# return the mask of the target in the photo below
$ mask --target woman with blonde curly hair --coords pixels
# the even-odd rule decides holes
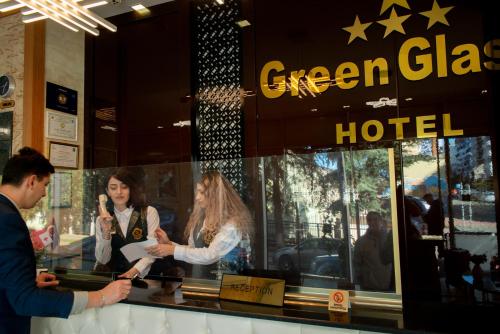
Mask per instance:
[[[196,187],[194,208],[191,214],[184,233],[189,245],[181,245],[171,242],[163,230],[157,228],[156,233],[159,244],[146,249],[150,254],[156,256],[166,256],[173,255],[175,259],[194,264],[209,265],[214,264],[225,257],[232,255],[240,261],[244,258],[248,259],[249,254],[244,252],[245,247],[249,247],[249,240],[253,230],[251,214],[229,181],[217,171],[211,171],[204,174]],[[235,265],[239,268],[230,268],[237,271],[242,266]],[[233,254],[236,250],[240,254]]]

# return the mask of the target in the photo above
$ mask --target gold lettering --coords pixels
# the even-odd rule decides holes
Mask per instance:
[[[278,98],[283,95],[286,90],[285,80],[285,76],[281,75],[274,77],[272,85],[275,88],[271,88],[268,81],[269,77],[271,71],[282,72],[285,68],[283,64],[279,61],[270,61],[264,65],[261,71],[260,78],[260,84],[263,95],[269,99]]]
[[[383,136],[384,132],[384,128],[381,122],[377,120],[369,120],[365,122],[364,122],[361,129],[361,134],[364,140],[368,141],[369,142],[374,142],[380,140]],[[376,131],[374,135],[370,135],[369,130],[370,125],[371,126],[375,126]]]
[[[484,47],[484,53],[487,57],[496,59],[496,60],[500,60],[500,39],[494,39],[494,40],[487,42]],[[488,61],[484,62],[484,66],[488,69],[491,70],[500,70],[500,64],[497,64],[495,60],[492,60],[493,61]]]
[[[389,83],[388,72],[388,67],[387,60],[380,57],[374,60],[364,60],[365,82],[365,87],[369,87],[374,85],[374,70],[377,66],[380,79],[380,85],[385,85]]]
[[[305,73],[305,70],[302,69],[298,71],[292,71],[290,74],[290,84],[291,96],[297,96],[300,88],[300,78],[304,77]]]
[[[439,35],[436,35],[436,49],[437,67],[438,77],[447,77],[447,67],[446,46],[446,41],[444,33]]]
[[[329,88],[330,82],[330,74],[327,68],[322,66],[318,66],[311,69],[308,74],[307,79],[307,84],[310,90],[316,93],[321,93],[325,91]],[[319,73],[319,78],[318,76]]]
[[[452,129],[451,122],[451,116],[449,113],[441,115],[443,116],[443,135],[446,136],[459,136],[463,135],[464,132],[463,129]]]
[[[359,80],[350,80],[346,81],[345,79],[355,78],[359,77],[359,69],[355,63],[351,62],[344,62],[339,65],[336,70],[335,75],[339,88],[344,89],[350,89],[354,88],[358,84]]]
[[[411,122],[409,117],[403,117],[401,118],[394,118],[388,119],[388,124],[392,124],[395,125],[396,140],[397,139],[399,140],[404,138],[404,135],[403,124]]]
[[[400,70],[404,77],[409,80],[414,81],[420,80],[425,78],[432,73],[432,54],[417,55],[415,58],[417,64],[422,65],[419,70],[414,70],[410,67],[409,60],[410,53],[411,49],[416,48],[423,50],[428,49],[430,46],[429,42],[423,37],[417,37],[409,39],[403,43],[400,49],[398,59]]]
[[[481,71],[479,51],[477,47],[473,44],[463,44],[456,47],[452,50],[452,55],[461,55],[466,52],[466,54],[452,62],[452,72],[458,75],[462,75],[466,74],[470,72],[479,72]],[[468,65],[464,65],[467,63],[468,61]]]
[[[434,132],[427,132],[424,130],[429,129],[435,129],[435,123],[426,123],[426,121],[435,121],[436,117],[435,115],[427,115],[425,116],[417,116],[416,119],[416,123],[417,137],[420,138],[428,138],[437,137],[437,132],[433,131]]]
[[[343,127],[341,123],[336,124],[336,130],[337,144],[343,144],[343,138],[345,137],[349,137],[349,141],[352,145],[352,143],[356,143],[356,126],[355,128],[356,123],[354,122],[350,122],[349,125],[349,130],[347,131],[343,131]]]

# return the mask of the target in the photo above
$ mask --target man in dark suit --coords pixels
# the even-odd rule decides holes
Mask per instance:
[[[19,209],[31,209],[46,193],[46,187],[50,180],[50,174],[54,172],[54,168],[46,158],[38,152],[30,148],[26,147],[21,150],[8,161],[3,172],[2,183],[0,187],[0,334],[28,334],[30,330],[30,316],[46,316],[67,318],[70,314],[82,312],[86,308],[96,307],[113,304],[127,297],[132,285],[129,280],[122,280],[113,282],[101,290],[90,292],[65,292],[43,289],[43,287],[57,285],[54,275],[46,273],[41,274],[36,278],[36,266],[34,252],[26,224],[20,214]]]

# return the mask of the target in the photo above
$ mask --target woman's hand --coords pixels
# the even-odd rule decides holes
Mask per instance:
[[[50,286],[57,286],[59,283],[58,279],[57,281],[55,275],[47,273],[40,273],[36,278],[36,284],[38,288],[42,288]]]
[[[157,239],[158,243],[163,244],[171,244],[171,242],[168,236],[164,230],[160,228],[157,228],[155,231],[155,236]]]
[[[139,271],[134,267],[132,268],[126,272],[118,276],[120,278],[125,278],[132,279],[138,276],[139,275]]]
[[[150,255],[164,257],[174,254],[175,246],[171,244],[158,244],[153,246],[147,247],[145,249]]]
[[[102,233],[104,239],[108,240],[111,239],[111,235],[112,223],[113,217],[106,211],[105,213],[101,208],[101,206],[99,206],[99,225],[101,229]]]
[[[114,304],[118,302],[123,299],[127,298],[130,292],[132,286],[130,280],[118,280],[109,284],[101,290],[99,291],[101,295],[102,301],[101,306],[109,305]]]

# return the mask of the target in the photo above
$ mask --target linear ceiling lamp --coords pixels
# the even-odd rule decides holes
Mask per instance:
[[[117,32],[117,27],[111,23],[88,9],[89,8],[100,6],[108,3],[107,0],[15,0],[0,0],[0,12],[4,12],[20,8],[25,7],[21,12],[23,16],[23,22],[28,23],[49,18],[71,30],[76,32],[82,29],[96,36],[100,35],[99,34],[98,26],[101,26],[113,32]]]

